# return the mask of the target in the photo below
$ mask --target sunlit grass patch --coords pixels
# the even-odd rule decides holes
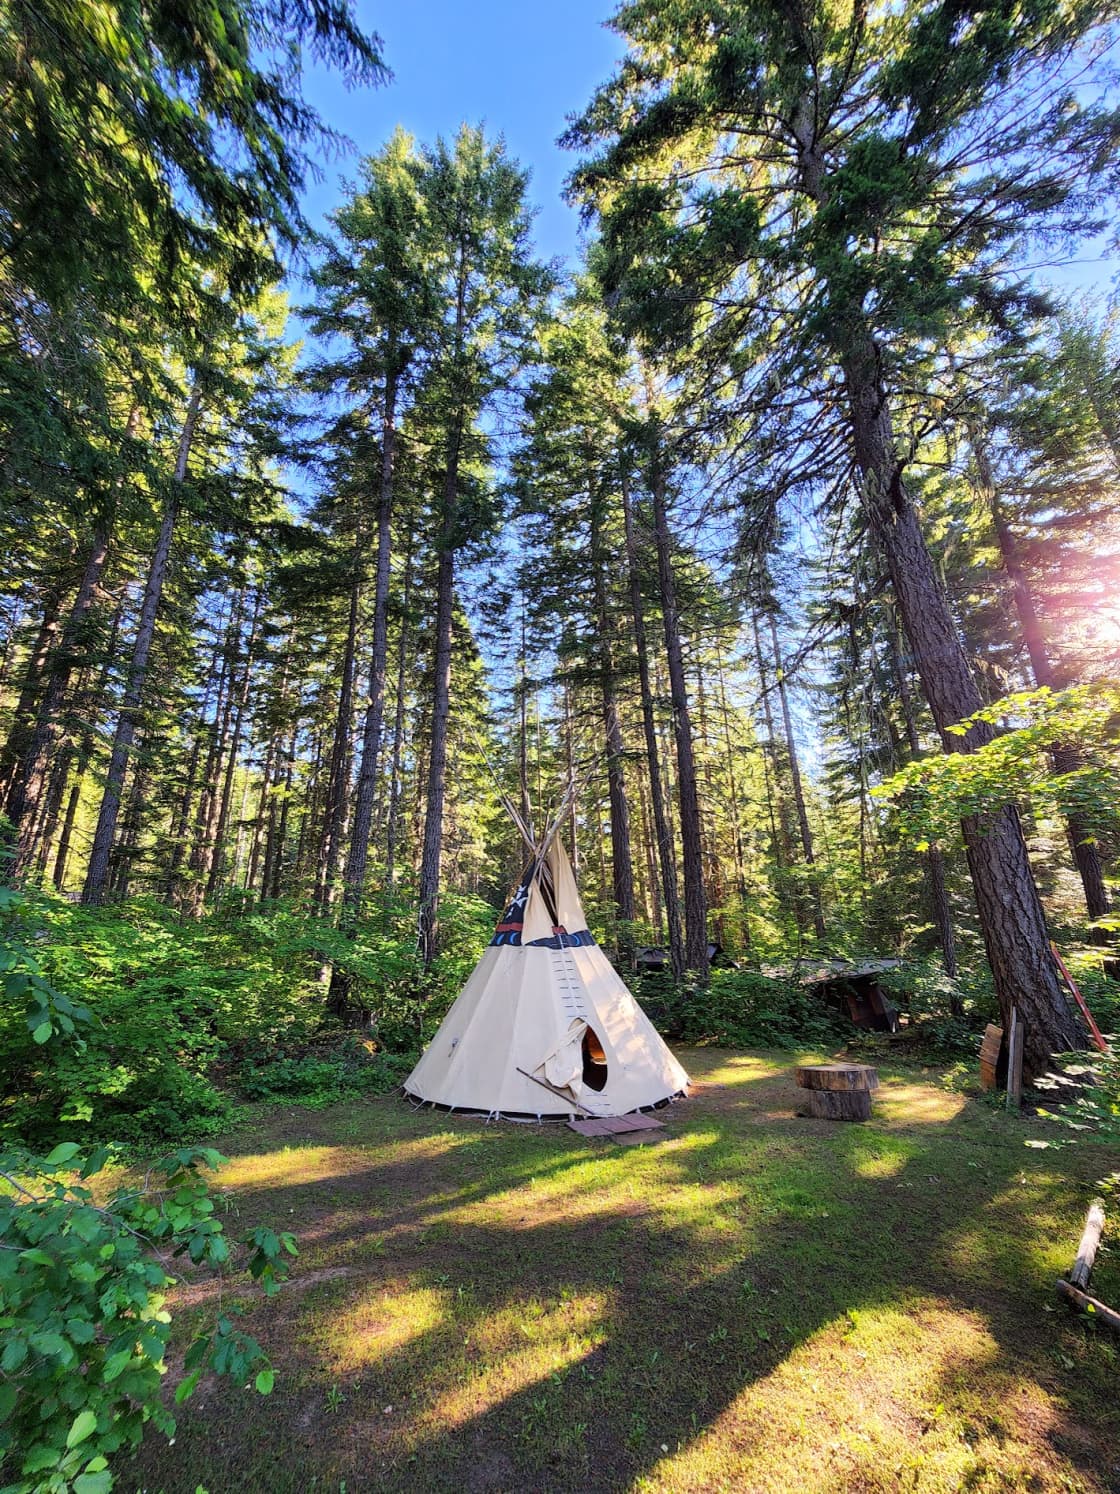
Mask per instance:
[[[966,1096],[925,1083],[904,1082],[889,1080],[873,1096],[873,1111],[877,1119],[904,1126],[933,1125],[946,1124],[961,1114],[966,1104]]]
[[[280,1371],[272,1398],[204,1396],[186,1407],[175,1448],[145,1452],[141,1484],[178,1494],[204,1487],[294,1494],[310,1487],[492,1494],[629,1494],[630,1490],[945,1489],[1109,1490],[1120,1473],[1116,1348],[1056,1305],[1052,1278],[1071,1261],[1090,1188],[1120,1158],[1094,1146],[1058,1153],[1027,1149],[1023,1122],[911,1072],[881,1074],[889,1105],[862,1126],[796,1120],[793,1058],[705,1052],[685,1056],[690,1071],[727,1078],[660,1114],[666,1129],[641,1149],[583,1140],[563,1127],[496,1125],[385,1103],[340,1106],[299,1118],[256,1115],[249,1145],[225,1175],[234,1200],[299,1234],[297,1277],[271,1309],[249,1299],[250,1328],[266,1343]]]
[[[986,1411],[978,1422],[969,1417],[965,1388],[971,1376],[987,1375],[1000,1350],[981,1317],[929,1299],[914,1299],[898,1306],[854,1309],[824,1325],[769,1373],[738,1395],[701,1436],[669,1451],[639,1488],[683,1490],[718,1488],[759,1490],[915,1487],[912,1475],[922,1470],[922,1488],[957,1488],[982,1465],[977,1448],[991,1434],[992,1416]]]

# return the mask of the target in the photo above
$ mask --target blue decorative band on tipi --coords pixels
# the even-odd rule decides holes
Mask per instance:
[[[556,928],[551,936],[529,941],[524,947],[558,950],[568,947],[593,946],[596,942],[588,929],[571,932]],[[498,925],[490,942],[490,946],[522,946],[522,923],[504,922]]]

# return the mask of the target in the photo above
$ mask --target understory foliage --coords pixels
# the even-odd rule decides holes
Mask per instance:
[[[229,1128],[240,1100],[311,1098],[316,1101],[383,1092],[399,1083],[449,1006],[489,938],[495,913],[476,898],[449,899],[445,911],[445,951],[426,971],[416,952],[414,914],[403,902],[363,921],[353,939],[327,931],[306,912],[284,905],[249,912],[234,902],[204,919],[184,923],[154,899],[90,910],[53,897],[7,894],[0,912],[0,957],[7,965],[0,1001],[0,1061],[7,1078],[0,1116],[2,1132],[39,1145],[79,1135],[136,1148],[217,1134]],[[322,970],[331,959],[345,962],[370,1004],[370,1023],[357,1035],[324,1023]],[[47,1044],[49,1022],[71,1040]]]
[[[110,1158],[105,1146],[87,1153],[68,1141],[41,1158],[18,1150],[1,1150],[0,1250],[0,1462],[10,1494],[103,1494],[114,1485],[107,1458],[138,1446],[148,1423],[169,1437],[176,1422],[159,1398],[172,1322],[164,1298],[173,1283],[172,1256],[222,1274],[239,1254],[249,1275],[269,1296],[278,1290],[298,1249],[292,1236],[257,1226],[232,1248],[206,1175],[224,1160],[212,1149],[184,1147],[156,1162],[139,1182],[119,1184],[106,1193],[94,1183]],[[176,1390],[177,1404],[189,1397],[205,1371],[228,1376],[240,1387],[253,1379],[259,1393],[270,1393],[275,1373],[256,1339],[236,1329],[233,1309],[227,1308],[196,1334],[186,1351],[185,1373]]]

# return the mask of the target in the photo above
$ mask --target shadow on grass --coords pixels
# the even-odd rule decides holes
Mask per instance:
[[[794,1120],[793,1078],[773,1060],[690,1054],[703,1083],[698,1098],[670,1114],[667,1137],[641,1149],[585,1144],[568,1131],[482,1127],[475,1121],[381,1105],[307,1118],[310,1145],[237,1159],[229,1169],[243,1217],[297,1230],[304,1252],[297,1277],[274,1308],[250,1314],[281,1374],[271,1399],[208,1386],[184,1410],[174,1448],[151,1441],[124,1480],[168,1492],[293,1489],[515,1491],[981,1488],[1116,1488],[1115,1353],[1042,1309],[1074,1243],[1084,1184],[1104,1170],[1105,1153],[1083,1152],[1072,1175],[1059,1175],[1049,1154],[1025,1150],[1021,1123],[907,1078],[887,1088],[877,1121],[857,1128]]]

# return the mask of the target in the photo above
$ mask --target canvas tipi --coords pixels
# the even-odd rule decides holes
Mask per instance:
[[[570,863],[557,833],[566,805],[532,856],[527,870],[486,951],[405,1084],[405,1092],[417,1100],[453,1108],[521,1118],[616,1116],[661,1103],[685,1091],[689,1079],[588,930]]]

